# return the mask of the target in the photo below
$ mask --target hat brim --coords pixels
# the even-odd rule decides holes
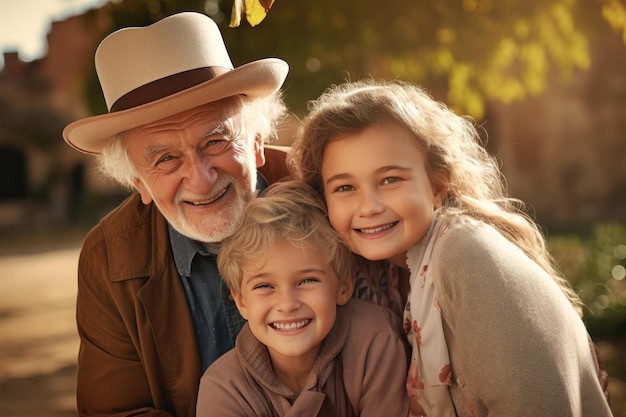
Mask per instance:
[[[72,147],[82,152],[92,154],[99,154],[106,145],[121,132],[153,122],[202,105],[235,95],[244,95],[254,97],[261,97],[274,93],[281,87],[288,73],[288,65],[285,61],[275,58],[268,58],[242,65],[213,79],[152,102],[125,110],[86,118],[70,123],[63,131],[63,138]]]

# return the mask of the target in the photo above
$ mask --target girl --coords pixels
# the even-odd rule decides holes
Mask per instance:
[[[555,271],[538,226],[523,212],[521,203],[508,197],[496,161],[481,147],[478,133],[469,119],[458,116],[417,87],[403,82],[362,81],[333,87],[313,103],[291,152],[290,162],[295,174],[324,195],[331,223],[354,252],[370,260],[387,259],[410,272],[410,290],[403,323],[413,349],[407,383],[413,416],[611,416],[611,412],[601,386],[597,360],[581,318],[581,303],[565,279]]]

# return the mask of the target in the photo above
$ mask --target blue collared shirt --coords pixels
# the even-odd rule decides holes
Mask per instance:
[[[237,335],[245,321],[239,313],[226,285],[219,275],[216,262],[216,255],[208,252],[198,243],[184,236],[169,226],[170,240],[176,265],[187,299],[195,330],[197,343],[203,371],[214,361],[233,347]]]
[[[177,270],[186,295],[195,330],[197,343],[203,372],[219,357],[234,347],[235,340],[245,321],[238,311],[227,286],[219,274],[216,261],[216,254],[208,252],[202,244],[190,239],[176,231],[172,226],[168,224],[170,242]],[[263,190],[267,186],[264,180],[258,175],[258,188]]]

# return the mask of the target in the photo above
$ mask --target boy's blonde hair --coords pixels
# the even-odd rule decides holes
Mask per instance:
[[[426,168],[433,183],[447,190],[444,201],[445,212],[466,214],[493,225],[508,239],[519,246],[525,253],[551,275],[581,315],[581,301],[569,284],[555,269],[550,255],[547,251],[544,238],[535,222],[523,211],[524,206],[522,202],[507,196],[504,179],[494,158],[485,150],[472,120],[455,114],[445,105],[436,101],[422,89],[414,85],[399,81],[382,81],[364,80],[330,87],[320,98],[309,105],[309,112],[292,147],[288,162],[293,174],[324,195],[321,173],[324,150],[330,142],[347,134],[358,133],[373,125],[389,122],[397,123],[415,138],[415,143],[426,155]]]
[[[217,260],[219,271],[231,291],[240,293],[243,272],[248,268],[254,268],[263,264],[268,253],[278,245],[287,242],[303,249],[321,252],[324,259],[336,273],[341,283],[354,277],[353,255],[329,222],[324,202],[313,189],[299,181],[284,181],[272,185],[265,190],[262,195],[252,200],[245,209],[241,223],[236,232],[222,243]]]

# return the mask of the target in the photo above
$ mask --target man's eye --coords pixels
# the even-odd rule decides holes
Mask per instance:
[[[206,142],[205,148],[205,152],[210,155],[214,156],[219,155],[227,151],[232,145],[232,141],[225,139],[212,139]]]
[[[165,155],[163,156],[157,160],[156,165],[163,163],[165,163],[173,160],[174,159],[173,156],[169,155]]]
[[[227,140],[223,139],[212,139],[207,142],[207,147],[211,147],[223,145],[225,142],[229,142]]]

